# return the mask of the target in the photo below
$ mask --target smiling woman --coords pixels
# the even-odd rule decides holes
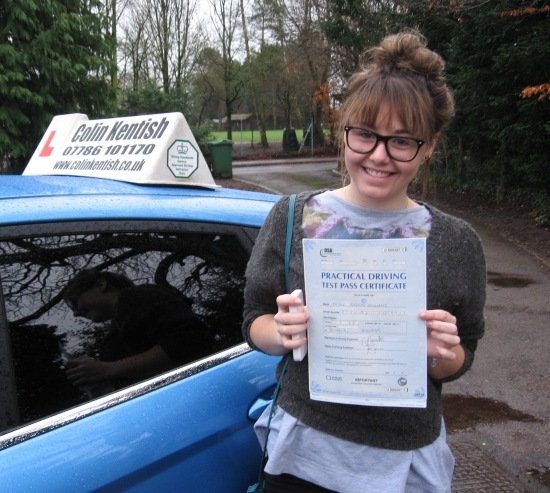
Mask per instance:
[[[437,136],[425,145],[423,140],[414,138],[397,115],[391,117],[391,108],[385,104],[379,107],[377,119],[370,130],[354,127],[346,126],[345,164],[350,178],[350,185],[338,192],[341,197],[345,195],[349,202],[368,208],[389,210],[413,208],[418,205],[407,197],[407,188],[416,175],[423,162],[432,155],[437,140]]]
[[[440,134],[455,112],[453,100],[442,75],[444,61],[417,35],[405,33],[385,38],[381,45],[371,50],[372,62],[351,79],[341,107],[341,145],[348,177],[347,185],[334,191],[310,192],[297,195],[290,262],[290,284],[294,289],[304,287],[304,264],[302,239],[355,240],[408,238],[426,238],[427,293],[418,293],[418,297],[427,297],[426,309],[417,314],[426,324],[426,349],[422,349],[420,372],[426,372],[427,390],[426,409],[377,405],[366,399],[350,404],[336,399],[318,399],[307,373],[315,360],[297,362],[290,358],[284,375],[278,372],[283,384],[269,425],[271,408],[266,410],[256,425],[258,436],[263,436],[268,425],[271,430],[267,444],[266,493],[302,491],[353,493],[357,491],[450,492],[454,461],[447,443],[441,408],[442,382],[459,378],[471,366],[478,341],[484,334],[485,263],[480,240],[468,224],[408,197],[407,187],[434,151]],[[260,232],[247,269],[243,331],[250,346],[269,354],[283,355],[306,344],[305,334],[310,316],[307,305],[301,313],[291,310],[303,302],[286,292],[284,279],[285,239],[290,197],[284,197],[275,205]],[[367,376],[371,362],[350,363],[345,371]],[[405,335],[395,339],[418,352],[418,346]],[[355,301],[342,290],[336,294],[348,303]],[[342,314],[342,323],[352,323]],[[327,358],[325,365],[335,372]]]

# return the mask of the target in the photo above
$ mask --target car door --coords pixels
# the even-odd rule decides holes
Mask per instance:
[[[0,427],[0,475],[3,491],[193,491],[242,491],[256,479],[261,451],[253,432],[249,412],[254,405],[268,400],[274,386],[273,375],[277,359],[249,351],[240,333],[244,271],[257,229],[237,226],[194,222],[160,221],[89,221],[9,226],[0,230],[0,280],[2,284],[0,310],[0,365]],[[167,284],[189,298],[193,310],[215,334],[211,355],[149,379],[96,394],[72,386],[65,378],[64,355],[96,357],[109,326],[76,320],[63,302],[61,293],[69,277],[87,266],[123,272],[137,283]]]

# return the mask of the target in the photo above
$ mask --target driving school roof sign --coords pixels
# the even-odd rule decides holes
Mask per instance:
[[[90,120],[83,113],[55,116],[25,170],[23,175],[62,175],[83,176],[110,179],[140,184],[159,184],[197,186],[212,188],[217,187],[213,179],[208,166],[185,119],[181,113],[167,113],[163,114],[96,120]]]

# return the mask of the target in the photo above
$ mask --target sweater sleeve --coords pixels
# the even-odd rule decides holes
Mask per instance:
[[[484,253],[480,238],[469,224],[454,217],[452,232],[444,236],[442,249],[450,253],[446,256],[441,255],[438,260],[448,262],[447,276],[442,276],[450,286],[449,292],[453,293],[449,305],[432,308],[444,308],[456,317],[458,331],[465,354],[464,366],[455,374],[440,381],[449,382],[457,379],[469,370],[472,365],[479,340],[483,337],[485,324],[484,309],[486,294],[486,266]]]
[[[283,197],[275,205],[269,214],[258,236],[246,270],[246,285],[244,293],[245,299],[242,330],[244,338],[252,348],[259,350],[250,339],[250,327],[256,318],[265,314],[277,314],[276,298],[280,295],[285,293],[284,254],[289,197]]]

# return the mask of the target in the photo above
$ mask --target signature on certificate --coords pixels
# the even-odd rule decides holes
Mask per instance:
[[[376,353],[379,348],[379,344],[384,342],[384,338],[380,335],[371,335],[366,337],[361,340],[361,344],[364,350],[366,349],[366,353],[363,351],[363,354],[376,354]]]

